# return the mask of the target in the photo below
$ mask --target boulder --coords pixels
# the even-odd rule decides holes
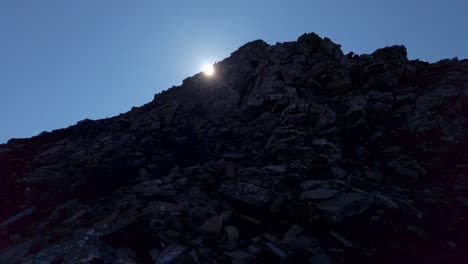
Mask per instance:
[[[317,203],[317,207],[321,210],[322,215],[326,218],[334,222],[340,222],[347,218],[362,214],[363,212],[367,210],[370,204],[369,196],[361,193],[344,193],[337,197],[332,199],[327,200]]]
[[[188,249],[184,246],[179,244],[172,244],[168,246],[160,253],[160,255],[158,259],[157,259],[155,263],[158,264],[175,264],[184,263],[185,255]]]
[[[202,225],[198,228],[199,232],[206,236],[206,237],[215,239],[219,236],[222,230],[223,224],[223,218],[219,216],[214,216],[209,219]]]
[[[331,189],[315,189],[317,190],[312,190],[303,192],[300,197],[301,200],[320,200],[329,199],[338,196],[339,192],[337,190]]]
[[[272,197],[272,193],[268,190],[249,183],[240,182],[236,184],[222,184],[219,189],[220,193],[228,197],[247,204],[261,207],[267,205],[271,201]]]

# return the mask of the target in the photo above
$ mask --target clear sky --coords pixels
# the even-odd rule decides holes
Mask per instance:
[[[271,44],[294,40],[304,32],[315,32],[322,36],[327,36],[341,45],[344,52],[369,53],[380,47],[396,44],[403,44],[407,46],[410,58],[431,61],[458,56],[461,60],[468,57],[468,0],[364,0],[360,1],[346,0],[269,1],[243,0],[229,1],[125,0],[0,0],[0,144],[13,137],[30,137],[41,132],[69,126],[85,118],[96,119],[108,117],[127,111],[133,106],[139,106],[152,100],[154,94],[173,85],[179,85],[183,79],[200,71],[203,64],[221,60],[241,45],[251,40],[262,39]]]

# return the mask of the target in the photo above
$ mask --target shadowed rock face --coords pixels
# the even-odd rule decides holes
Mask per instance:
[[[301,35],[297,41],[270,45],[260,40],[247,43],[215,66],[216,75],[210,77],[200,74],[185,79],[182,85],[157,94],[152,102],[115,117],[96,121],[84,120],[71,127],[41,134],[29,139],[13,139],[0,147],[0,262],[41,263],[116,263],[279,263],[462,263],[467,256],[468,156],[468,61],[453,59],[430,63],[408,60],[405,46],[395,46],[379,49],[370,55],[343,54],[338,44],[312,33]]]

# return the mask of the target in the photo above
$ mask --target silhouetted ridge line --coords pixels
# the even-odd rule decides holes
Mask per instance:
[[[270,45],[261,40],[249,42],[215,65],[215,75],[207,76],[201,73],[185,79],[182,85],[157,94],[152,102],[115,117],[95,121],[85,120],[71,127],[41,134],[29,139],[13,139],[0,147],[0,262],[13,263],[229,263],[462,263],[467,257],[468,157],[468,60],[453,59],[430,63],[408,60],[405,46],[386,47],[369,54],[343,54],[340,46],[311,32],[300,36],[297,41]]]

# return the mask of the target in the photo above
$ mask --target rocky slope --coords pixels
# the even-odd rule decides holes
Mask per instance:
[[[460,263],[467,259],[468,154],[468,60],[443,60],[432,64],[420,61],[408,61],[405,46],[382,47],[369,55],[344,54],[331,40],[312,33],[301,35],[297,41],[270,45],[260,40],[247,43],[215,66],[216,76],[209,77],[201,74],[185,79],[182,85],[157,94],[152,102],[115,117],[96,121],[84,120],[73,126],[27,139],[13,139],[0,147],[0,262],[11,263],[312,263]]]

